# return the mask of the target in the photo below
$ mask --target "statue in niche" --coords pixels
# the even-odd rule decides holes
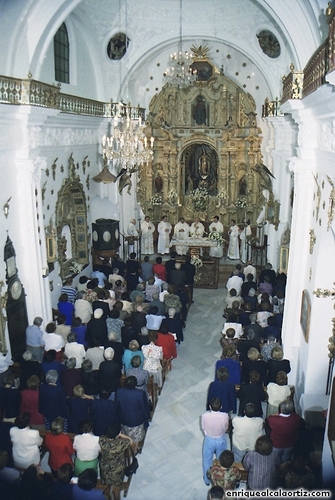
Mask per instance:
[[[155,188],[156,193],[161,193],[163,189],[163,179],[160,174],[160,172],[158,172],[154,182]]]
[[[202,179],[207,179],[208,176],[210,172],[210,168],[209,157],[205,150],[203,150],[203,152],[200,156],[198,162],[198,170],[199,174]]]
[[[244,174],[239,181],[239,195],[247,195],[247,184],[246,177]]]
[[[218,157],[216,151],[210,146],[201,142],[200,144],[191,144],[184,152],[182,162],[184,162],[185,168],[184,187],[185,185],[185,194],[190,194],[190,192],[200,187],[206,189],[209,195],[213,196],[217,196],[218,166]]]
[[[203,100],[203,96],[198,96],[198,101],[194,108],[194,111],[193,116],[197,125],[207,125],[207,113],[206,104]]]

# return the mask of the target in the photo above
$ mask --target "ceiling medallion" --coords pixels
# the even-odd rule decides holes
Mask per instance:
[[[256,35],[258,39],[259,44],[262,50],[267,56],[271,58],[278,58],[281,52],[281,48],[278,40],[275,35],[271,32],[267,30],[263,30],[257,34]]]

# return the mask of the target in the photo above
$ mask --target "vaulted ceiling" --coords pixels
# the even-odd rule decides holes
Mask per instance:
[[[282,76],[288,73],[291,62],[298,69],[302,69],[313,53],[326,37],[328,33],[325,11],[328,2],[324,0],[204,0],[109,0],[14,0],[0,0],[1,28],[1,38],[6,37],[8,50],[0,56],[0,74],[26,78],[29,70],[37,80],[45,71],[45,58],[52,45],[53,36],[64,20],[69,28],[71,45],[80,55],[77,64],[87,64],[88,71],[94,72],[92,95],[85,95],[102,100],[122,98],[147,107],[154,94],[162,88],[163,78],[170,52],[177,52],[181,32],[183,50],[190,50],[191,46],[206,46],[210,47],[209,56],[218,69],[253,96],[258,110],[266,97],[273,99],[280,96]],[[107,46],[111,37],[120,32],[126,33],[130,40],[128,51],[120,61],[110,60],[107,54]],[[278,40],[280,47],[280,55],[274,58],[264,54],[257,37],[262,30],[270,31]],[[75,35],[79,30],[86,43],[85,51],[76,41]],[[77,93],[81,95],[90,92],[81,89],[81,81],[76,81]],[[76,93],[75,88],[70,88],[71,93]]]

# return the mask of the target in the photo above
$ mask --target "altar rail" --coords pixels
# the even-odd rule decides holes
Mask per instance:
[[[23,105],[28,105],[56,109],[64,113],[93,116],[94,117],[105,117],[109,118],[117,116],[126,116],[128,111],[130,119],[136,119],[140,117],[145,120],[145,109],[138,106],[131,106],[130,104],[110,102],[107,103],[90,99],[62,93],[60,84],[47,84],[30,78],[26,79],[19,79],[0,75],[0,103],[4,104]]]

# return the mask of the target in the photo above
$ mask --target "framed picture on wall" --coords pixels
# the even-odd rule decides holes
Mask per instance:
[[[303,290],[302,294],[301,313],[300,321],[304,336],[306,342],[310,341],[309,340],[310,317],[311,313],[311,303],[309,294],[307,290]]]

